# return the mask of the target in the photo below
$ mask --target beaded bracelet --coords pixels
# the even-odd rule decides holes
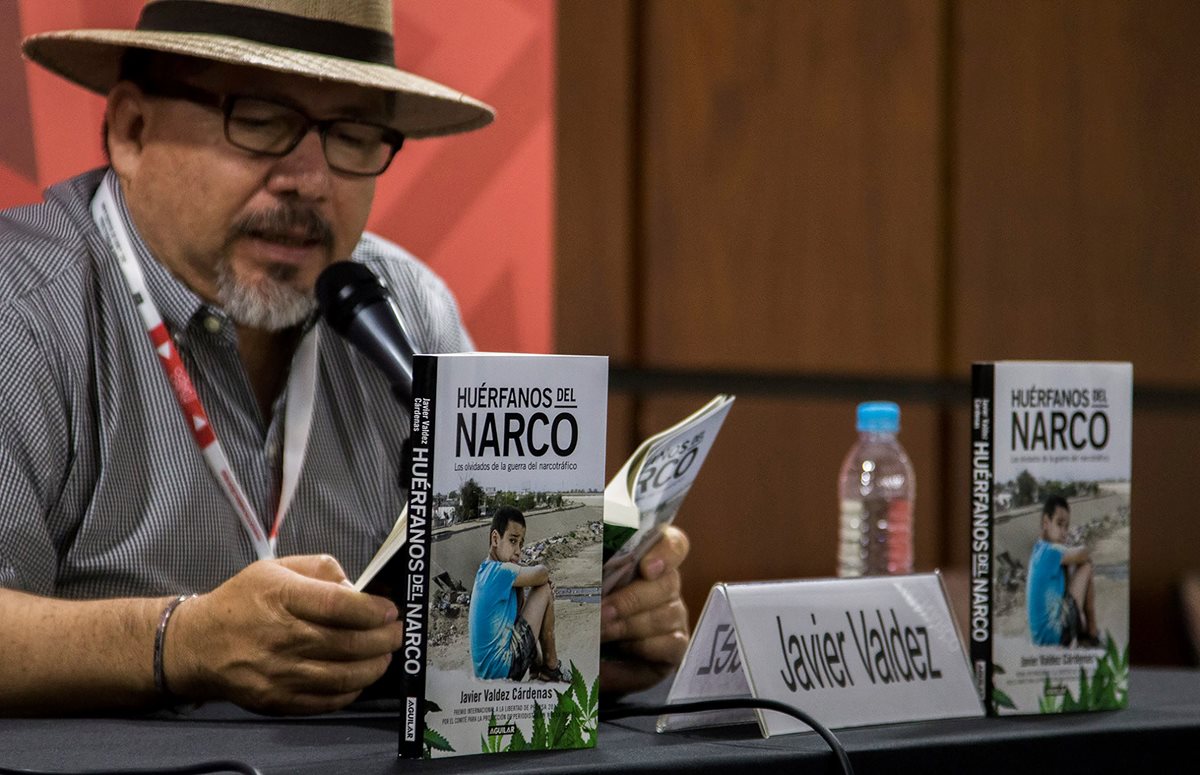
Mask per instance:
[[[169,700],[172,696],[167,686],[164,669],[164,650],[165,636],[168,623],[178,606],[187,600],[198,596],[184,593],[169,601],[161,613],[155,636],[153,660],[154,678],[156,692],[164,698]]]

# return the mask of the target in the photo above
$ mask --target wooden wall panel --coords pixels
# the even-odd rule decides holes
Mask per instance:
[[[955,44],[956,55],[953,272],[954,325],[953,362],[963,371],[972,360],[1010,357],[1132,360],[1136,384],[1200,388],[1200,333],[1195,311],[1200,305],[1200,133],[1200,4],[1181,0],[1149,4],[1107,1],[1086,4],[1035,2],[975,2],[956,5]],[[1132,587],[1134,605],[1131,655],[1139,663],[1179,663],[1187,656],[1174,589],[1184,568],[1200,566],[1200,524],[1178,495],[1198,454],[1196,412],[1135,412]],[[966,481],[965,464],[952,474],[953,482]]]
[[[557,33],[560,53],[557,74],[557,204],[555,304],[557,352],[584,354],[607,354],[618,362],[631,360],[635,346],[635,299],[631,245],[633,238],[633,131],[635,90],[633,13],[628,0],[609,0],[601,4],[578,0],[559,2]]]
[[[970,360],[1017,357],[1132,360],[1139,383],[1200,385],[1200,331],[1195,315],[1200,299],[1200,4],[1187,0],[1146,3],[1105,0],[1090,3],[992,0],[957,4],[954,191],[954,300],[958,312],[952,360],[962,374]]]
[[[560,0],[559,349],[608,353],[628,370],[610,416],[610,471],[642,436],[673,422],[707,398],[655,380],[654,373],[697,369],[711,386],[726,372],[740,379],[780,371],[799,378],[854,375],[964,381],[971,360],[1003,357],[1132,359],[1138,387],[1177,389],[1175,402],[1138,402],[1134,428],[1133,661],[1143,664],[1188,662],[1175,590],[1182,573],[1200,566],[1200,527],[1186,494],[1192,461],[1200,458],[1200,337],[1200,217],[1200,3],[1178,0],[912,2],[705,0],[605,4]],[[713,581],[822,576],[834,572],[835,476],[853,436],[851,412],[863,389],[835,379],[816,392],[793,381],[744,391],[679,521],[694,537],[684,589],[695,615]],[[905,405],[904,440],[918,468],[918,567],[947,569],[957,612],[966,607],[968,430],[964,400]]]
[[[1185,572],[1200,570],[1200,524],[1189,486],[1197,477],[1192,468],[1200,458],[1200,407],[1187,411],[1135,410],[1133,448],[1131,595],[1131,660],[1141,664],[1185,664],[1192,659],[1183,625],[1179,597],[1179,585]]]
[[[564,0],[558,4],[557,130],[556,134],[557,182],[556,205],[555,347],[558,353],[607,354],[615,365],[634,360],[636,322],[633,271],[633,137],[635,94],[633,11],[628,0],[611,0],[601,4],[583,0]],[[613,392],[610,396],[607,430],[607,474],[611,477],[638,444],[634,422],[636,402],[633,397]]]
[[[641,158],[644,351],[648,365],[784,371],[800,370],[931,375],[938,369],[939,276],[938,85],[940,5],[920,0],[879,3],[862,0],[816,0],[812,2],[699,0],[642,3]]]

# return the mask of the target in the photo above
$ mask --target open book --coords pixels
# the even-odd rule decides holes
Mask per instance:
[[[734,400],[733,395],[719,394],[695,412],[672,426],[648,438],[639,446],[606,487],[604,497],[603,581],[602,592],[606,594],[628,583],[635,574],[638,562],[660,536],[664,527],[673,520],[684,498],[693,484]]]
[[[670,427],[648,438],[639,446],[606,487],[604,497],[604,559],[603,593],[608,593],[632,580],[638,562],[662,532],[662,527],[671,522],[695,479],[735,397],[721,393],[692,414]],[[407,505],[401,512],[391,532],[355,583],[354,589],[362,592],[406,541]]]
[[[406,503],[400,513],[389,534],[354,584],[355,591],[365,591],[366,587],[385,566],[388,562],[405,543],[407,532],[408,508]]]

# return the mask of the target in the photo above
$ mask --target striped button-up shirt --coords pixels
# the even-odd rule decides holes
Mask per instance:
[[[255,552],[236,514],[203,459],[143,326],[119,267],[92,220],[89,204],[99,184],[111,187],[145,273],[147,285],[172,336],[233,469],[266,530],[274,519],[280,486],[286,388],[268,422],[263,417],[238,353],[235,327],[222,311],[204,302],[151,256],[130,220],[114,174],[95,171],[50,188],[43,203],[0,213],[0,586],[69,598],[156,595],[210,590],[254,560]],[[387,535],[404,502],[399,482],[401,451],[409,420],[376,368],[320,322],[314,414],[304,462],[293,500],[278,535],[277,554],[330,553],[354,579]],[[446,352],[471,349],[452,295],[437,276],[394,244],[366,233],[353,255],[387,280],[405,314],[417,351]]]

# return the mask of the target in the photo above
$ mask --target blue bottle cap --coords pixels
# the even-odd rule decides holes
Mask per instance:
[[[900,426],[900,409],[896,403],[884,401],[862,402],[857,407],[857,430],[861,432],[898,433]]]

